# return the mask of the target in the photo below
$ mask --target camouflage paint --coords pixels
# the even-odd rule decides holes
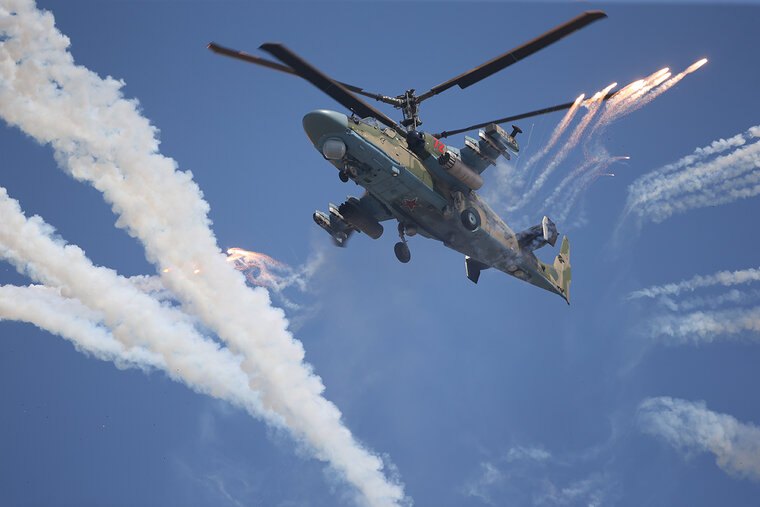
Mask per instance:
[[[392,129],[383,129],[350,117],[345,131],[325,133],[318,139],[312,139],[316,149],[322,152],[322,146],[327,139],[340,139],[346,144],[346,153],[342,160],[329,160],[340,170],[346,170],[354,182],[367,190],[369,197],[385,209],[372,215],[373,220],[381,221],[394,218],[404,225],[410,237],[413,232],[440,241],[446,246],[486,265],[561,296],[567,301],[570,279],[569,246],[567,239],[563,239],[560,254],[551,265],[539,261],[531,250],[520,246],[515,234],[504,222],[478,195],[450,175],[438,165],[437,157],[449,150],[459,155],[460,150],[445,145],[430,134],[425,134],[424,144],[412,151],[407,145],[407,141]],[[460,217],[464,209],[470,209],[480,217],[480,226],[473,231],[466,229]],[[333,208],[334,221],[343,222],[338,229],[352,229]],[[514,139],[505,134],[513,144]]]

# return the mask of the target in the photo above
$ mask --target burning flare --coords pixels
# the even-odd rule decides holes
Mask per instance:
[[[698,69],[709,61],[706,57],[696,62],[689,67],[685,71],[687,74],[692,72]]]
[[[233,263],[235,268],[244,273],[248,281],[254,285],[261,286],[273,289],[280,289],[284,282],[283,279],[292,273],[292,269],[286,264],[280,262],[262,253],[254,252],[234,247],[227,250],[227,262]]]

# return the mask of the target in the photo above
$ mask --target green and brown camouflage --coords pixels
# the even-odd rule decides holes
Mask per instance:
[[[393,129],[381,127],[374,118],[363,119],[351,118],[333,111],[317,110],[304,116],[304,128],[316,149],[341,172],[341,178],[350,179],[367,190],[361,198],[351,197],[339,206],[331,204],[329,213],[315,211],[314,220],[332,235],[337,245],[344,246],[346,238],[356,231],[364,232],[375,239],[383,233],[381,222],[396,218],[404,248],[407,236],[419,235],[440,241],[446,246],[463,254],[468,278],[477,284],[482,269],[493,268],[559,295],[568,301],[570,277],[569,244],[565,237],[558,256],[552,265],[539,261],[533,251],[547,244],[554,245],[557,235],[555,225],[545,216],[542,223],[516,234],[471,188],[441,165],[440,158],[450,158],[476,175],[507,151],[515,152],[519,149],[513,136],[498,128],[485,128],[478,141],[470,138],[463,149],[448,146],[428,133],[413,131],[405,139]]]
[[[479,82],[595,21],[607,17],[603,11],[587,11],[533,39],[419,94],[412,88],[399,95],[388,96],[335,80],[280,43],[268,42],[259,47],[275,57],[279,63],[210,43],[207,47],[217,53],[303,78],[352,112],[351,117],[332,111],[317,109],[303,118],[304,129],[316,149],[339,170],[339,177],[344,182],[351,180],[367,190],[361,198],[350,197],[340,205],[330,203],[328,213],[317,210],[313,216],[316,223],[330,234],[337,245],[342,246],[353,232],[363,232],[375,240],[383,234],[381,222],[397,219],[400,240],[394,247],[397,258],[405,263],[411,258],[406,237],[418,234],[443,242],[446,246],[464,254],[467,277],[476,284],[482,270],[492,267],[559,295],[567,301],[570,281],[569,244],[564,237],[559,254],[551,266],[535,258],[534,251],[547,244],[554,245],[558,236],[554,223],[545,216],[539,224],[515,234],[475,193],[484,183],[481,173],[500,157],[508,158],[520,150],[514,136],[522,132],[515,125],[509,135],[498,124],[571,108],[575,101],[432,135],[420,131],[419,103],[457,86],[462,89]],[[403,118],[399,124],[361,99],[360,95],[388,104],[401,111]],[[462,149],[445,145],[440,139],[455,134],[476,131],[478,139],[465,135]],[[615,94],[607,93],[601,100],[610,99]]]

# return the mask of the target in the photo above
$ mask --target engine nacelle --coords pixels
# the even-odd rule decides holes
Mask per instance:
[[[450,151],[447,151],[437,159],[440,166],[471,190],[477,190],[482,187],[484,181],[482,177],[463,163],[457,155]]]

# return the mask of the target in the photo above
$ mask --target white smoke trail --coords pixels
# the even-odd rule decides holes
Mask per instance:
[[[540,149],[537,153],[530,158],[523,169],[523,172],[527,172],[530,168],[550,150],[552,149],[559,139],[565,132],[577,113],[583,101],[585,94],[581,94],[574,102],[570,108],[565,114],[562,119],[555,128],[549,140],[544,147]]]
[[[543,209],[550,207],[559,207],[554,216],[559,221],[565,221],[574,205],[593,182],[601,176],[606,175],[605,170],[616,161],[630,158],[623,156],[611,156],[598,144],[591,149],[588,148],[592,141],[597,139],[610,125],[613,121],[638,109],[669,89],[689,73],[693,72],[707,62],[704,58],[673,78],[668,68],[664,68],[644,78],[629,84],[617,92],[607,101],[593,126],[586,135],[587,139],[584,143],[584,151],[586,151],[586,162],[564,178],[544,204]],[[576,183],[568,190],[564,190],[571,182]],[[601,94],[606,95],[611,88],[607,87]],[[571,149],[574,145],[569,142],[565,149]],[[588,151],[595,152],[590,157]],[[559,158],[565,158],[561,153]]]
[[[760,141],[754,145],[753,153],[748,153],[752,147],[747,147],[745,152],[740,154],[745,158],[736,162],[730,169],[739,170],[753,169],[752,171],[735,178],[721,182],[717,181],[715,186],[704,189],[702,194],[693,194],[671,204],[667,209],[670,214],[681,213],[693,209],[726,204],[742,199],[746,199],[760,194]],[[662,221],[665,212],[661,211],[656,214],[656,221]],[[729,175],[731,171],[726,171]]]
[[[99,359],[114,362],[119,369],[134,367],[147,371],[154,369],[169,371],[166,363],[161,356],[153,353],[141,346],[129,347],[114,339],[109,330],[102,326],[103,317],[101,313],[92,310],[75,299],[63,297],[58,289],[35,285],[23,287],[5,285],[0,287],[0,320],[12,320],[30,323],[41,329],[61,336],[72,342],[78,351],[90,354]]]
[[[756,132],[760,127],[753,127],[745,133],[738,134],[728,139],[718,139],[706,146],[696,148],[692,154],[686,156],[675,162],[649,172],[641,177],[631,184],[631,187],[637,191],[647,187],[664,175],[692,165],[702,161],[713,155],[745,145],[747,141],[753,137],[760,137],[760,133]]]
[[[522,191],[526,181],[530,179],[534,165],[551,150],[570,125],[583,101],[585,94],[581,94],[565,114],[554,130],[548,142],[537,152],[520,168],[518,163],[510,164],[500,157],[493,170],[495,181],[490,187],[490,193],[486,198],[487,202],[498,203],[503,202],[509,205],[517,205],[517,195],[522,195]],[[521,148],[527,150],[527,144]]]
[[[668,75],[669,79],[660,81],[654,84],[655,89],[644,97],[634,105],[631,111],[638,109],[655,99],[655,98],[668,90],[680,81],[687,75],[697,70],[707,62],[706,57],[689,66],[687,69],[672,77]]]
[[[173,301],[176,299],[175,295],[166,289],[158,276],[144,275],[137,275],[135,276],[129,277],[129,281],[140,291],[149,295],[155,299],[162,301]]]
[[[667,397],[646,398],[638,407],[638,422],[643,431],[661,438],[680,451],[688,453],[693,451],[710,452],[716,456],[716,464],[727,473],[756,481],[760,481],[760,428],[750,423],[742,423],[732,416],[708,410],[704,401],[693,402]]]
[[[557,127],[548,144],[531,158],[520,174],[511,167],[498,167],[498,193],[487,200],[501,204],[507,202],[506,211],[513,212],[526,207],[544,187],[555,170],[582,140],[586,160],[555,187],[540,209],[544,211],[550,209],[557,220],[565,221],[573,207],[593,181],[606,174],[605,170],[614,162],[629,157],[610,156],[605,152],[605,157],[598,156],[598,152],[604,151],[595,141],[615,120],[636,110],[670,88],[684,77],[706,63],[704,59],[697,62],[675,77],[671,77],[669,69],[665,68],[625,86],[604,102],[604,98],[617,84],[611,85],[585,101],[579,98]],[[527,190],[523,191],[528,168],[548,153],[568,127],[575,114],[573,110],[581,104],[589,110],[574,129],[569,138],[551,159]],[[579,178],[581,183],[574,186],[568,191],[564,190]],[[587,155],[589,151],[596,152],[591,156]]]
[[[601,125],[607,125],[625,109],[625,105],[630,103],[632,97],[636,95],[643,89],[646,84],[646,79],[640,79],[629,84],[619,90],[608,100],[600,117],[592,130],[593,134]]]
[[[723,140],[717,141],[684,159],[658,170],[635,181],[629,186],[626,207],[620,220],[621,224],[629,215],[634,214],[641,220],[647,219],[656,222],[661,222],[674,214],[701,207],[723,204],[743,198],[751,197],[760,193],[760,140],[755,140],[760,134],[760,126],[750,129],[740,137],[736,136],[727,141]],[[723,152],[732,147],[736,148],[729,153],[706,159],[711,155]],[[747,145],[750,140],[755,141]]]
[[[649,334],[653,337],[667,337],[663,340],[671,344],[698,343],[707,343],[715,341],[717,337],[729,339],[760,341],[760,310],[760,306],[749,309],[734,309],[708,312],[702,311],[693,312],[683,315],[664,315],[652,319],[649,324]]]
[[[581,120],[578,126],[574,129],[566,143],[560,148],[558,156],[564,159],[569,151],[575,147],[580,142],[581,136],[585,133],[587,128],[591,121],[604,104],[604,97],[613,89],[617,86],[617,83],[613,83],[602,90],[595,93],[591,98],[584,101],[583,105],[588,108],[588,112]]]
[[[685,291],[693,291],[699,288],[709,287],[719,285],[726,287],[735,285],[744,284],[756,281],[760,281],[760,268],[750,268],[750,269],[731,271],[721,271],[707,276],[697,275],[687,280],[658,286],[654,286],[632,292],[628,297],[630,299],[643,298],[641,297],[653,298],[664,295],[673,296]]]
[[[508,211],[514,211],[526,205],[539,192],[553,172],[566,157],[570,150],[578,144],[581,136],[602,104],[602,100],[606,93],[616,84],[613,84],[601,91],[582,103],[588,110],[584,115],[579,123],[573,130],[568,139],[535,180],[533,184],[518,202],[508,207]]]
[[[585,161],[568,175],[557,185],[552,193],[544,202],[543,209],[557,208],[552,212],[557,221],[565,221],[575,204],[594,181],[605,174],[605,170],[616,161],[630,159],[626,156],[612,156],[598,143],[593,143],[609,126],[613,121],[632,112],[641,107],[643,101],[652,95],[652,90],[659,90],[659,86],[671,76],[668,68],[664,68],[643,79],[632,82],[614,94],[604,105],[598,118],[587,134],[587,139],[584,143]],[[574,147],[584,130],[581,130],[574,144],[569,142],[563,149],[568,150]],[[615,86],[611,85],[600,93],[604,97]],[[568,190],[570,183],[575,183]]]
[[[735,306],[760,299],[760,290],[746,290],[732,289],[725,293],[708,297],[702,296],[696,296],[681,300],[668,296],[658,296],[657,303],[673,312],[691,311],[700,308],[705,308],[716,309],[728,304]]]
[[[53,146],[57,162],[77,179],[89,182],[102,193],[120,219],[116,223],[144,243],[147,258],[161,270],[173,267],[173,271],[161,274],[164,285],[178,297],[185,310],[195,314],[236,352],[245,356],[241,367],[251,376],[250,387],[259,393],[265,409],[279,414],[295,436],[310,444],[318,458],[326,460],[363,494],[365,501],[373,505],[396,504],[404,499],[402,486],[383,477],[383,462],[360,446],[341,421],[341,412],[321,395],[325,386],[304,361],[304,347],[288,333],[282,311],[271,307],[267,291],[247,289],[243,276],[228,265],[209,228],[208,207],[190,174],[176,171],[176,162],[159,154],[155,128],[136,111],[136,102],[125,100],[119,91],[123,83],[110,78],[102,79],[87,69],[76,66],[67,50],[69,40],[55,29],[53,15],[37,11],[29,0],[7,0],[0,14],[0,99],[0,114],[10,125],[15,125],[40,142]],[[196,268],[183,267],[189,259]]]
[[[0,186],[0,257],[10,262],[22,273],[28,274],[35,281],[57,288],[61,295],[72,300],[55,300],[49,293],[37,293],[36,300],[41,300],[46,294],[45,307],[67,313],[60,315],[45,315],[41,312],[23,320],[37,324],[48,322],[44,328],[49,329],[56,323],[55,333],[72,337],[71,319],[103,323],[111,332],[112,337],[129,350],[144,349],[161,358],[173,379],[181,381],[196,391],[226,400],[245,409],[254,416],[266,417],[276,424],[281,422],[276,415],[264,412],[256,393],[248,388],[248,377],[240,368],[240,359],[198,333],[186,315],[175,309],[161,305],[158,301],[136,289],[131,281],[106,268],[94,266],[80,248],[52,239],[54,230],[38,217],[26,218],[17,202],[9,197],[5,189]],[[34,308],[30,301],[17,302],[16,314],[29,317]],[[87,343],[92,347],[103,335],[89,334]],[[106,339],[99,344],[105,348],[108,344]],[[10,309],[11,303],[6,302],[5,307]],[[146,364],[155,367],[155,362]]]
[[[655,298],[658,304],[668,309],[671,313],[657,315],[646,320],[644,326],[644,333],[652,338],[656,338],[670,344],[700,343],[711,342],[721,339],[747,340],[760,341],[760,307],[750,308],[738,306],[744,303],[755,303],[760,295],[760,291],[741,290],[736,287],[760,280],[760,269],[752,268],[743,270],[718,272],[707,276],[698,275],[683,281],[646,288],[630,293],[628,299]],[[706,297],[690,296],[684,300],[683,295],[702,289],[715,287],[735,287],[726,293]]]
[[[661,186],[655,189],[652,195],[647,196],[646,200],[669,199],[682,193],[702,191],[716,193],[711,185],[715,185],[715,190],[726,190],[742,184],[748,176],[752,176],[752,172],[745,174],[750,170],[760,167],[758,163],[760,151],[760,143],[753,143],[740,148],[729,154],[718,157],[712,161],[704,163],[672,176]]]
[[[608,155],[600,158],[591,158],[587,159],[588,165],[584,164],[564,179],[550,197],[545,201],[544,205],[545,209],[549,209],[553,208],[557,210],[551,213],[555,216],[557,221],[564,222],[569,216],[574,206],[594,181],[603,176],[614,176],[614,174],[604,172],[616,161],[628,159],[630,157],[610,156]],[[562,192],[566,186],[569,186],[566,191]]]
[[[634,82],[625,87],[612,97],[606,106],[604,111],[592,130],[592,133],[600,129],[604,130],[611,123],[616,119],[638,109],[639,105],[650,93],[655,88],[664,82],[671,75],[668,68],[664,68],[643,79]]]

